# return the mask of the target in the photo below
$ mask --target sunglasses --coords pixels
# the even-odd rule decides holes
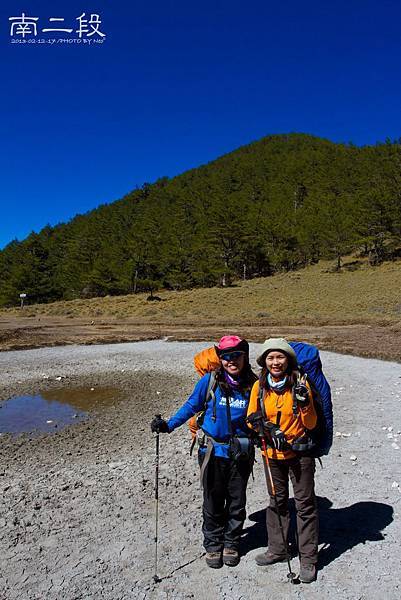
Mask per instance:
[[[225,361],[230,361],[235,360],[239,358],[244,355],[245,355],[245,352],[241,351],[234,351],[232,352],[221,353],[219,358]]]

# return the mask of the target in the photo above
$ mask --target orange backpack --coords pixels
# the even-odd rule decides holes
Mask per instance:
[[[194,356],[194,367],[198,374],[202,377],[207,373],[212,373],[220,367],[220,361],[218,357],[214,346],[213,346],[198,353]],[[195,440],[196,434],[200,427],[198,423],[199,416],[205,412],[207,403],[211,395],[212,395],[215,384],[215,377],[211,376],[205,400],[204,409],[192,417],[189,421],[189,427],[193,441]]]
[[[218,357],[214,346],[213,346],[198,353],[194,356],[194,367],[198,374],[202,377],[207,373],[216,370],[220,367],[220,361]]]

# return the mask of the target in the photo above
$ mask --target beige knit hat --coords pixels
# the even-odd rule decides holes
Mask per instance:
[[[261,353],[257,359],[258,366],[265,367],[265,359],[268,352],[273,351],[281,351],[287,355],[294,368],[297,364],[297,358],[296,354],[294,350],[288,343],[285,339],[281,338],[268,338],[263,344]]]

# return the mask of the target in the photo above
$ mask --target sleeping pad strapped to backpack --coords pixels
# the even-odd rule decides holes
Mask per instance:
[[[318,419],[318,423],[311,435],[314,439],[315,448],[309,453],[316,457],[327,455],[331,447],[333,439],[333,419],[331,389],[323,373],[321,361],[318,349],[312,345],[301,342],[289,342],[290,346],[294,349],[301,374],[306,374],[312,389],[314,401]],[[220,367],[220,361],[213,346],[195,354],[194,362],[195,369],[200,376],[216,370]],[[198,421],[199,415],[196,415],[189,420],[189,426],[193,439],[199,427]],[[205,408],[214,391],[215,377],[212,377],[205,401]]]

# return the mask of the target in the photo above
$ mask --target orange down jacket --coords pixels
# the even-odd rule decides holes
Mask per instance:
[[[305,429],[312,429],[316,426],[317,418],[311,390],[308,384],[306,384],[309,390],[310,403],[304,408],[299,408],[296,418],[293,413],[293,401],[292,390],[290,387],[280,394],[270,389],[265,395],[264,400],[265,412],[268,420],[278,425],[281,430],[290,444],[296,439],[304,435]],[[261,409],[258,405],[259,381],[256,381],[252,389],[247,414],[248,416]],[[279,451],[268,447],[268,457],[276,459],[285,459],[293,457],[297,455],[291,450]],[[277,423],[277,417],[279,412],[281,413],[279,423]]]

